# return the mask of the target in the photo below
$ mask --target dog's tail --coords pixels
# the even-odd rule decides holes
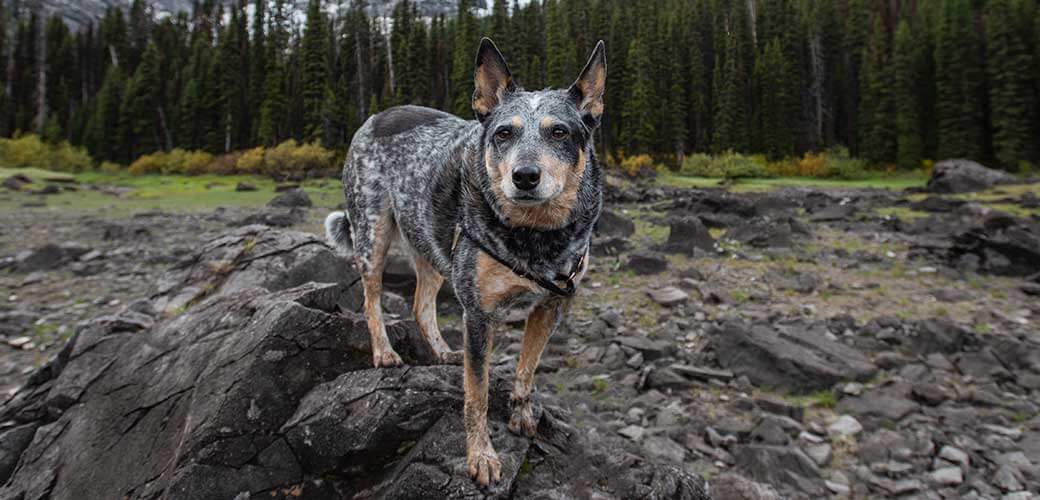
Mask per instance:
[[[329,214],[326,218],[324,223],[325,227],[327,242],[342,253],[348,252],[352,247],[349,222],[346,212],[342,211],[337,211]]]

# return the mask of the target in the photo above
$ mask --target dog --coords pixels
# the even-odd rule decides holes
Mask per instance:
[[[389,246],[397,239],[412,256],[417,279],[413,310],[421,334],[443,363],[464,364],[464,420],[469,474],[483,487],[501,479],[501,464],[491,442],[487,424],[489,361],[494,331],[507,309],[524,308],[528,313],[514,387],[508,429],[534,437],[537,425],[531,401],[533,379],[542,351],[570,306],[577,286],[587,269],[590,240],[602,206],[602,173],[594,155],[593,134],[602,118],[606,73],[605,46],[600,40],[575,83],[565,90],[526,91],[514,80],[501,53],[490,39],[482,39],[476,58],[472,107],[477,120],[465,120],[437,110],[414,106],[393,107],[370,117],[352,138],[342,175],[346,211],[330,213],[325,222],[327,237],[337,248],[351,247],[363,284],[364,306],[375,367],[392,367],[403,363],[388,339],[381,314],[382,276]],[[447,276],[464,311],[464,344],[462,352],[452,351],[442,337],[436,321],[436,294]]]

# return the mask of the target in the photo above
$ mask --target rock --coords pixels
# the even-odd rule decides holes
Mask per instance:
[[[941,486],[957,486],[963,483],[963,473],[960,467],[944,467],[931,472],[929,476],[931,482]]]
[[[268,207],[310,207],[313,205],[311,199],[304,190],[296,188],[285,191],[278,195],[268,202]]]
[[[31,179],[22,174],[16,174],[4,179],[2,183],[0,183],[3,187],[13,191],[20,191],[27,185],[32,183]]]
[[[833,456],[832,447],[826,443],[819,443],[821,444],[810,445],[805,448],[805,453],[815,462],[817,466],[824,467],[829,464]]]
[[[658,274],[665,271],[668,267],[668,262],[664,257],[659,254],[654,252],[643,251],[632,253],[629,258],[627,267],[638,275],[647,275]]]
[[[766,394],[762,394],[754,397],[754,404],[763,411],[774,414],[786,416],[798,422],[804,421],[805,407],[798,404],[793,404],[783,399]]]
[[[647,438],[643,441],[643,451],[648,456],[664,463],[681,464],[685,456],[686,452],[683,446],[666,436],[655,435]]]
[[[274,189],[275,193],[280,193],[289,191],[299,189],[300,185],[297,183],[283,183],[281,184],[277,184]]]
[[[837,411],[855,415],[870,429],[875,428],[885,422],[895,423],[919,409],[918,405],[909,400],[876,391],[870,391],[859,397],[845,397],[837,405]]]
[[[339,283],[348,288],[340,298],[340,306],[350,311],[360,311],[363,303],[360,287],[357,283],[358,276],[350,260],[334,252],[325,242],[310,234],[276,230],[260,224],[240,228],[204,244],[198,252],[174,265],[159,277],[156,294],[152,296],[154,309],[166,314],[175,313],[214,294],[230,293],[256,287],[274,291],[301,285],[310,281]]]
[[[775,328],[764,324],[745,325],[739,322],[731,321],[713,330],[711,342],[721,365],[738,376],[745,375],[756,385],[780,388],[802,393],[829,388],[838,382],[850,380],[865,381],[873,377],[878,369],[858,351],[846,345],[829,339],[823,334],[817,331],[796,326]]]
[[[638,441],[642,439],[646,432],[646,428],[636,425],[630,425],[618,430],[618,434],[624,437],[634,441]]]
[[[966,469],[970,466],[970,459],[967,453],[960,449],[949,445],[945,445],[940,450],[938,456],[947,461],[959,465],[961,468]]]
[[[733,453],[736,468],[754,480],[774,485],[785,485],[798,491],[802,491],[813,497],[823,496],[824,488],[818,468],[813,461],[797,448],[765,445],[743,445],[734,447]]]
[[[372,370],[368,328],[363,316],[339,307],[347,284],[309,283],[289,288],[258,285],[285,280],[283,272],[252,276],[250,266],[234,266],[224,272],[223,282],[172,316],[156,321],[135,309],[82,323],[60,354],[29,377],[29,381],[0,407],[0,421],[27,427],[0,432],[0,463],[18,463],[8,477],[0,477],[0,498],[334,498],[375,497],[398,498],[516,497],[565,498],[582,496],[607,497],[707,499],[703,480],[644,459],[627,460],[618,439],[601,436],[589,441],[566,421],[551,394],[538,393],[538,438],[517,437],[506,429],[513,369],[500,369],[490,374],[489,427],[503,465],[502,482],[482,491],[466,474],[462,404],[462,367],[432,364],[436,359],[412,321],[387,320],[387,334],[408,367]],[[205,245],[190,261],[203,266],[223,248],[233,254],[242,250],[242,240],[252,238],[248,254],[259,267],[271,271],[295,269],[328,249],[306,237],[252,227],[250,235],[237,231]],[[190,284],[190,265],[173,272],[176,284]],[[273,251],[289,242],[289,252]],[[282,261],[277,268],[265,259]]]
[[[841,436],[853,436],[862,432],[863,427],[857,419],[849,415],[841,415],[839,418],[829,425],[827,430],[830,435]]]
[[[758,218],[750,221],[729,230],[726,234],[726,238],[758,248],[783,248],[790,247],[793,243],[795,234],[809,234],[803,224],[792,218],[786,218],[777,220],[768,218]]]
[[[752,481],[733,473],[725,473],[712,480],[710,489],[712,496],[715,500],[781,500],[785,498],[770,485]]]
[[[691,255],[695,255],[697,250],[709,253],[715,253],[716,243],[707,228],[699,218],[691,216],[673,218],[670,222],[670,230],[668,238],[662,249],[664,252]]]
[[[665,389],[671,389],[680,390],[689,388],[692,384],[692,382],[675,371],[669,368],[656,368],[651,370],[647,375],[646,383],[646,387],[664,390]]]
[[[22,453],[30,444],[39,425],[30,423],[7,429],[0,433],[0,481],[6,480],[14,470]]]
[[[595,234],[600,237],[613,237],[625,239],[630,237],[635,231],[635,225],[633,221],[611,210],[603,210],[597,223],[595,230]]]
[[[257,186],[251,183],[245,182],[238,182],[235,188],[235,192],[250,192],[258,190]]]
[[[1008,465],[1002,465],[997,470],[992,479],[993,484],[1005,492],[1016,492],[1024,489],[1019,472],[1014,468]]]
[[[950,159],[937,162],[933,168],[932,175],[925,188],[928,192],[937,193],[961,193],[984,190],[998,185],[1016,183],[1017,179],[1012,175],[1001,171],[987,168],[976,162],[964,159]]]
[[[671,364],[670,368],[679,373],[686,376],[703,380],[715,380],[728,381],[732,380],[734,376],[732,372],[726,370],[722,370],[678,364]]]
[[[90,249],[73,243],[66,243],[62,244],[46,244],[31,251],[24,252],[16,257],[15,268],[17,272],[30,273],[36,271],[47,271],[56,269],[67,263],[75,260],[90,251]]]
[[[827,205],[819,209],[813,211],[808,219],[813,222],[824,222],[846,220],[851,218],[857,211],[856,206],[849,204],[836,204],[832,205]]]
[[[660,288],[647,290],[647,295],[655,302],[663,306],[670,307],[684,303],[689,299],[689,295],[681,289],[670,286]]]
[[[253,214],[247,216],[242,219],[231,224],[235,226],[243,226],[255,224],[260,224],[275,227],[290,227],[301,223],[305,220],[307,215],[304,209],[294,207],[289,209],[281,208],[264,208]]]
[[[623,346],[640,351],[643,355],[646,361],[655,361],[674,351],[674,345],[665,341],[650,339],[646,337],[630,336],[618,336],[612,340]]]
[[[32,194],[39,195],[51,195],[60,194],[62,191],[61,187],[53,184],[48,184],[40,189],[32,192]]]
[[[917,354],[924,355],[935,352],[946,353],[953,353],[962,349],[970,335],[965,329],[947,319],[927,319],[917,323],[914,334],[910,340],[912,351]]]

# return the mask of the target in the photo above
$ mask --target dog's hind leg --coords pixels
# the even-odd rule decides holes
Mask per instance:
[[[462,362],[462,351],[452,351],[441,335],[437,322],[437,313],[436,296],[444,281],[443,277],[432,265],[429,261],[416,253],[414,257],[414,265],[417,283],[413,303],[413,311],[419,328],[423,336],[442,363],[458,364]]]
[[[393,348],[388,338],[382,316],[381,304],[382,282],[387,253],[394,237],[397,233],[394,220],[388,208],[380,214],[369,219],[371,223],[368,233],[371,237],[366,252],[357,252],[357,265],[362,275],[365,315],[370,333],[374,367],[402,365],[402,360]]]
[[[535,372],[545,346],[564,315],[570,303],[570,299],[555,299],[539,305],[532,311],[526,321],[517,371],[517,376],[510,400],[512,412],[508,427],[514,434],[524,434],[530,437],[535,435],[537,428],[531,397]]]

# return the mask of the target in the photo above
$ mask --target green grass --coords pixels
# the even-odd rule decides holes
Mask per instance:
[[[0,209],[49,210],[68,208],[82,211],[103,210],[118,214],[153,209],[182,212],[207,211],[220,206],[231,207],[263,206],[274,196],[275,183],[269,178],[247,175],[219,176],[215,175],[183,176],[150,175],[144,176],[118,175],[91,172],[68,176],[79,182],[78,190],[47,196],[7,193],[0,197]],[[317,206],[333,206],[343,200],[339,181],[332,179],[307,180],[301,185]],[[0,168],[0,179],[18,173],[26,174],[37,184],[42,178],[63,175],[35,169],[12,169]],[[115,187],[126,192],[118,196],[91,189],[89,185]],[[240,181],[256,185],[258,191],[238,192],[234,188]],[[24,207],[23,204],[30,201],[47,203],[45,207]]]
[[[738,192],[759,191],[768,191],[776,188],[795,187],[801,187],[841,189],[861,189],[870,188],[896,190],[900,190],[912,187],[923,187],[927,181],[927,177],[919,173],[902,173],[893,175],[879,174],[863,179],[855,180],[827,179],[804,177],[784,177],[739,179],[727,189]],[[673,173],[662,173],[656,179],[657,185],[666,187],[698,188],[719,187],[722,179],[683,176]]]

